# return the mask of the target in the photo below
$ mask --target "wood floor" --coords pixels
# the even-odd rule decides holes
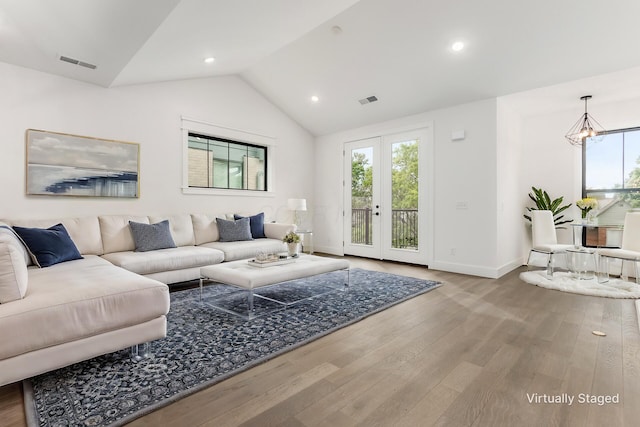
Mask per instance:
[[[132,426],[419,426],[637,426],[640,419],[640,337],[634,301],[583,296],[543,289],[521,282],[516,271],[496,280],[432,271],[421,267],[353,258],[351,263],[357,267],[443,281],[445,285],[283,355],[133,422]],[[0,425],[7,426],[25,426],[20,385],[0,387]],[[587,395],[602,398],[619,396],[619,403],[604,404],[577,402]],[[574,397],[573,403],[543,403],[543,395],[566,397]],[[606,332],[606,337],[593,336],[594,329]]]

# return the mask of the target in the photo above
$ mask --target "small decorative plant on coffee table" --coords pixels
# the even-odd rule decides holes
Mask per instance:
[[[297,256],[298,254],[298,248],[300,241],[300,236],[294,232],[290,232],[284,236],[282,240],[283,240],[283,242],[287,243],[289,256]]]

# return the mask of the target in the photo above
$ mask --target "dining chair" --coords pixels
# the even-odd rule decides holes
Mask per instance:
[[[597,252],[601,261],[601,271],[603,268],[607,280],[609,277],[609,259],[617,259],[621,261],[621,271],[620,275],[623,280],[627,280],[625,273],[625,262],[632,262],[634,266],[633,270],[636,278],[636,283],[640,285],[640,270],[638,265],[640,262],[640,212],[627,212],[625,216],[624,225],[622,235],[621,248],[600,248]]]
[[[555,225],[552,212],[548,210],[531,210],[532,229],[532,245],[527,262],[527,266],[531,267],[531,258],[534,253],[539,253],[547,255],[546,268],[546,274],[548,279],[553,277],[555,263],[553,258],[559,255],[563,257],[566,265],[567,263],[566,250],[575,246],[568,244],[558,244]]]

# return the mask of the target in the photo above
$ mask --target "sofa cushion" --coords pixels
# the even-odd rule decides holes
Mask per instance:
[[[13,242],[20,251],[24,259],[26,266],[33,265],[33,260],[32,255],[29,251],[24,242],[16,232],[7,223],[0,222],[0,235],[4,235],[9,238],[8,242]]]
[[[197,267],[220,263],[224,260],[224,256],[223,252],[209,248],[190,246],[176,247],[178,248],[163,249],[147,252],[139,252],[129,251],[104,254],[103,258],[115,265],[141,275]]]
[[[253,240],[251,234],[250,223],[250,219],[248,217],[237,220],[227,220],[219,218],[216,219],[221,242],[229,242]]]
[[[192,214],[191,216],[194,230],[195,244],[198,245],[219,240],[219,233],[216,221],[216,215],[210,214]]]
[[[273,223],[265,223],[264,228],[266,237],[274,239],[281,240],[290,232],[295,232],[297,228],[295,224]]]
[[[194,228],[190,214],[177,214],[173,215],[150,215],[149,218],[150,223],[157,223],[168,219],[170,226],[171,234],[176,246],[191,246],[195,245]]]
[[[96,256],[89,255],[82,259],[55,265],[46,269],[29,269],[29,285],[28,296],[19,302],[0,305],[0,360],[37,350],[89,337],[143,323],[165,315],[169,309],[169,293],[166,285],[119,268]]]
[[[0,305],[23,298],[27,290],[28,279],[27,264],[25,260],[22,244],[13,233],[4,227],[0,227]]]
[[[125,251],[134,251],[135,245],[129,224],[130,221],[149,224],[149,219],[145,216],[111,215],[109,216],[102,216],[98,217],[104,250],[104,253],[120,252]]]
[[[250,241],[224,242],[211,242],[201,245],[201,247],[217,249],[224,252],[224,261],[230,261],[255,257],[258,252],[270,252],[272,253],[283,252],[287,250],[286,244],[285,244],[280,240],[265,238],[266,239],[258,239]]]
[[[64,226],[60,223],[46,229],[34,228],[27,228],[15,226],[13,228],[25,243],[30,251],[36,258],[40,267],[46,267],[63,262],[82,258],[78,250]]]
[[[10,225],[31,228],[48,228],[59,223],[63,224],[78,250],[82,254],[102,255],[103,249],[100,227],[97,216],[88,216],[90,217],[47,219],[19,219],[9,221]]]
[[[264,230],[264,213],[262,212],[253,216],[249,216],[250,222],[250,226],[251,234],[253,239],[262,238],[266,237]],[[234,219],[236,220],[244,218],[243,216],[235,214]]]
[[[168,219],[155,224],[147,224],[130,221],[129,223],[135,245],[135,252],[143,252],[176,247],[175,243],[171,235],[170,227]]]

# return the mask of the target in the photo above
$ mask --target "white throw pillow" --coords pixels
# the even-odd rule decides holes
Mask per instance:
[[[0,305],[12,301],[22,299],[26,293],[27,289],[28,277],[27,267],[24,256],[24,252],[16,238],[5,233],[0,233]]]

